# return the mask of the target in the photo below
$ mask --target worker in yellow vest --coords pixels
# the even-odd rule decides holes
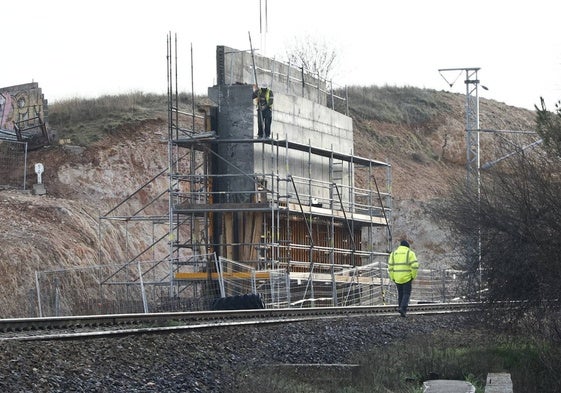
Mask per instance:
[[[399,312],[402,317],[406,316],[407,309],[409,302],[412,289],[412,282],[417,276],[419,265],[415,253],[410,248],[410,243],[406,240],[402,240],[397,248],[389,255],[388,262],[388,271],[390,279],[396,284],[398,293],[398,308]]]
[[[269,139],[271,136],[272,110],[274,95],[272,90],[265,85],[261,87],[254,85],[253,99],[256,99],[257,108],[258,130],[258,138],[263,138]]]

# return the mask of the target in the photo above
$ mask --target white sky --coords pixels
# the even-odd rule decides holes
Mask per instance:
[[[0,8],[2,31],[1,47],[0,87],[37,81],[49,102],[72,97],[93,97],[137,91],[166,94],[166,34],[177,34],[178,43],[179,87],[180,91],[191,91],[191,44],[193,48],[194,89],[197,94],[206,94],[206,88],[215,84],[215,51],[218,44],[240,49],[249,49],[249,31],[257,53],[281,59],[289,42],[309,38],[325,42],[337,51],[338,64],[334,81],[339,85],[411,86],[465,93],[464,74],[451,89],[437,70],[441,68],[481,67],[478,78],[489,90],[479,90],[480,96],[516,106],[532,109],[542,95],[551,110],[561,97],[561,1],[555,0],[267,0],[268,32],[264,38],[259,31],[259,0],[159,0],[155,1],[135,0],[26,0],[25,2],[5,1]],[[454,80],[458,74],[446,72],[447,79]]]

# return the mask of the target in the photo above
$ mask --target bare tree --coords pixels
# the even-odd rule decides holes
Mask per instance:
[[[502,142],[496,148],[508,158],[481,173],[481,193],[475,193],[460,179],[456,180],[450,197],[433,209],[433,214],[449,227],[456,237],[458,247],[466,247],[475,233],[480,235],[480,264],[483,274],[482,281],[488,301],[523,300],[530,304],[542,306],[561,296],[561,255],[558,251],[561,247],[561,142],[560,114],[540,113],[537,118],[537,126],[545,143],[530,150],[524,149],[525,143]],[[475,273],[473,262],[466,258],[466,269]]]
[[[333,73],[337,62],[337,53],[335,49],[324,40],[315,39],[309,36],[299,39],[295,38],[292,43],[287,46],[286,53],[288,62],[299,67],[303,67],[306,72],[316,75],[320,79],[329,80],[333,77]]]

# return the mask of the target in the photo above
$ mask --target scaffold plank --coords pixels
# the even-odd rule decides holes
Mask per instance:
[[[174,275],[176,280],[191,280],[195,281],[204,280],[210,279],[217,280],[219,277],[218,273],[214,272],[210,273],[204,272],[179,272]],[[251,279],[253,276],[257,279],[270,279],[270,272],[255,272],[254,275],[250,272],[237,272],[235,273],[223,273],[223,278],[228,279]]]

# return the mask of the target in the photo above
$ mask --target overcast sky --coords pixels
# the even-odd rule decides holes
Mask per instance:
[[[137,91],[166,94],[166,34],[178,34],[179,90],[191,91],[191,48],[192,44],[195,93],[206,94],[206,88],[215,84],[215,51],[218,44],[240,49],[250,49],[248,31],[259,54],[282,59],[287,45],[295,40],[310,39],[326,43],[336,50],[338,62],[333,81],[340,85],[411,86],[465,93],[464,74],[445,73],[446,80],[457,81],[451,88],[437,70],[443,68],[480,67],[479,79],[489,90],[480,90],[480,97],[492,99],[511,105],[532,109],[542,95],[551,110],[561,97],[561,2],[557,0],[392,0],[206,0],[200,1],[174,0],[98,0],[94,1],[26,0],[25,2],[5,1],[0,8],[3,33],[1,43],[0,87],[37,81],[49,102],[72,97],[93,97]],[[260,34],[260,3],[263,9],[267,3],[267,34]],[[261,14],[264,27],[264,9]]]

